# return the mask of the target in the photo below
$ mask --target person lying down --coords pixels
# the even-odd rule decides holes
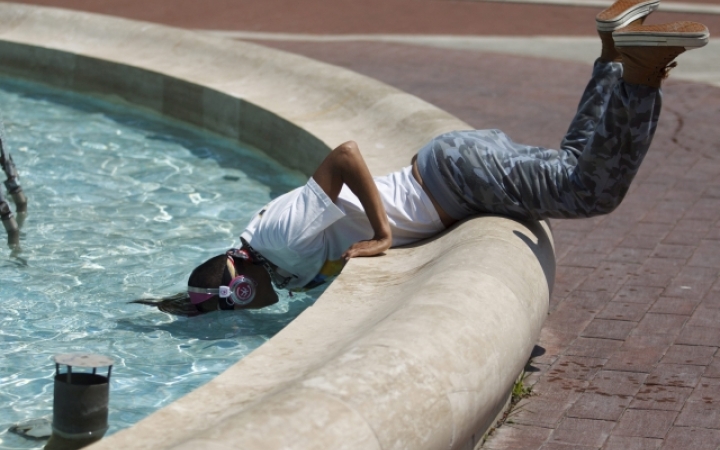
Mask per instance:
[[[596,16],[596,27],[603,47],[566,135],[557,150],[515,143],[499,129],[452,131],[436,137],[420,148],[407,168],[373,179],[356,143],[348,140],[330,152],[305,185],[278,197],[256,213],[240,236],[240,245],[206,261],[192,271],[186,292],[165,298],[135,300],[174,314],[195,315],[211,311],[266,307],[279,301],[275,288],[293,291],[311,289],[338,274],[349,258],[382,255],[387,249],[435,236],[458,221],[477,214],[497,214],[521,220],[586,218],[611,212],[620,204],[652,143],[662,104],[661,84],[680,53],[706,45],[710,36],[706,26],[695,22],[676,22],[659,25],[643,25],[645,18],[658,7],[659,1],[620,0]]]

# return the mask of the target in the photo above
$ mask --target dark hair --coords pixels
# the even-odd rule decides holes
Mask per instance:
[[[226,254],[222,254],[211,258],[196,267],[192,272],[188,280],[188,285],[200,288],[216,288],[222,284],[222,280],[227,258]],[[193,316],[208,312],[191,303],[190,298],[186,291],[167,297],[155,299],[139,299],[129,302],[158,307],[160,311],[176,315],[185,316]],[[207,300],[213,300],[216,296]]]

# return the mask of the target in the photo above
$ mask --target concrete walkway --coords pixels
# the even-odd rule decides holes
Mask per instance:
[[[720,59],[717,40],[707,47],[682,55],[665,88],[664,108],[653,146],[625,201],[615,213],[594,219],[552,222],[557,246],[558,272],[548,317],[527,382],[534,384],[534,395],[523,401],[505,426],[497,430],[483,447],[498,450],[720,449],[720,199]],[[557,146],[569,122],[599,46],[594,38],[594,7],[439,0],[211,0],[153,0],[45,0],[25,3],[49,4],[217,32],[245,38],[349,68],[378,79],[434,103],[477,128],[501,128],[516,140],[551,147]],[[689,6],[707,5],[706,14],[657,11],[650,21],[699,20],[720,37],[719,1],[707,0]]]

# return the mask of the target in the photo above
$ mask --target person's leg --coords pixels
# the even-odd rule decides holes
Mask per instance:
[[[575,115],[560,145],[560,149],[564,153],[563,157],[567,159],[569,164],[574,164],[585,148],[589,140],[594,133],[598,122],[606,110],[609,99],[614,87],[622,75],[622,63],[597,59],[594,64],[592,75],[582,95]]]
[[[647,16],[659,6],[659,0],[619,0],[596,16],[596,28],[601,41],[601,54],[594,64],[592,75],[581,97],[577,111],[560,146],[561,150],[567,153],[568,163],[574,164],[573,157],[577,158],[583,151],[599,120],[604,113],[613,88],[622,75],[622,57],[615,46],[612,35],[613,31],[628,25],[642,24]]]
[[[662,101],[660,89],[661,82],[667,75],[668,67],[674,67],[673,59],[687,49],[701,47],[707,43],[709,34],[705,25],[688,22],[675,23],[649,26],[634,24],[614,32],[615,41],[623,60],[624,70],[621,82],[616,85],[609,99],[606,110],[583,151],[564,188],[573,195],[565,197],[566,211],[557,211],[567,215],[588,216],[607,213],[617,207],[625,195],[648,149],[656,128]]]
[[[0,189],[0,219],[8,236],[8,245],[12,247],[18,244],[19,236],[19,230],[18,225],[14,217],[9,204],[3,194],[1,186]]]
[[[587,112],[583,113],[583,102],[576,121],[579,137],[573,140],[577,144],[584,144],[577,153],[569,149],[559,151],[516,144],[499,130],[478,130],[447,133],[436,138],[418,153],[418,162],[421,176],[442,208],[458,221],[472,214],[485,213],[500,214],[522,219],[569,218],[588,217],[611,212],[623,199],[649,147],[656,127],[661,105],[660,81],[666,75],[668,63],[686,48],[705,46],[708,40],[707,28],[700,24],[681,26],[676,23],[659,26],[634,25],[615,33],[625,66],[621,81],[615,81],[613,89],[590,89]]]
[[[523,146],[513,143],[504,134],[497,132],[476,144],[480,152],[459,149],[462,158],[456,158],[455,167],[464,173],[465,188],[471,188],[477,211],[504,214],[525,219],[570,218],[586,217],[609,213],[617,207],[624,197],[648,150],[657,125],[662,99],[659,87],[672,60],[686,49],[704,46],[708,40],[708,30],[700,23],[674,23],[657,26],[638,25],[619,30],[614,34],[625,65],[622,79],[615,84],[604,107],[603,113],[588,136],[584,147],[576,162],[570,153]],[[464,169],[469,162],[473,170]]]

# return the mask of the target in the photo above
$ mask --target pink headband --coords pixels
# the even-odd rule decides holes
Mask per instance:
[[[190,298],[192,304],[198,304],[203,302],[211,298],[219,293],[219,289],[203,289],[195,288],[188,286],[188,294]]]
[[[200,288],[188,286],[187,291],[191,301],[191,303],[195,305],[208,300],[214,296],[220,294],[220,288]],[[250,256],[245,250],[239,249],[232,249],[227,252],[228,258],[234,268],[234,261],[231,256],[236,256],[245,259],[250,260]]]

